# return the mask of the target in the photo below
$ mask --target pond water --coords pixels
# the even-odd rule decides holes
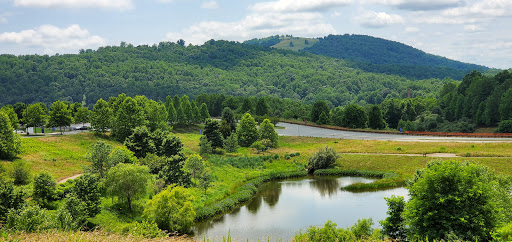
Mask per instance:
[[[373,218],[374,227],[378,227],[378,222],[386,217],[387,206],[384,197],[395,195],[407,197],[407,192],[406,188],[400,188],[370,192],[353,192],[341,191],[341,187],[358,182],[369,183],[375,180],[361,177],[308,177],[278,181],[274,181],[263,184],[253,199],[240,207],[218,218],[198,223],[193,227],[197,240],[205,238],[217,241],[230,234],[231,238],[237,241],[262,241],[283,239],[288,242],[299,229],[306,230],[310,225],[323,226],[328,219],[334,222],[340,227],[349,227],[362,218]]]

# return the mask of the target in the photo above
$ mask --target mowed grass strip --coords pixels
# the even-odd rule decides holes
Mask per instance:
[[[334,148],[341,153],[370,153],[393,154],[418,154],[441,153],[452,153],[459,156],[482,157],[512,157],[512,142],[494,143],[452,142],[426,142],[392,141],[361,140],[305,137],[280,136],[280,148],[273,152],[278,152],[282,151],[291,153],[295,152],[299,152],[307,154],[312,154],[319,147],[328,145]]]

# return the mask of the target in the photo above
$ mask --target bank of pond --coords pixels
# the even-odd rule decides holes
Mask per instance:
[[[269,239],[273,241],[279,239],[287,241],[291,240],[297,231],[306,229],[311,225],[322,226],[326,221],[331,220],[341,227],[347,227],[356,223],[359,218],[371,218],[375,221],[383,220],[386,216],[387,206],[384,198],[393,195],[407,197],[407,191],[404,187],[380,190],[366,191],[348,191],[342,188],[357,184],[371,184],[378,179],[358,176],[326,176],[322,175],[308,176],[296,175],[286,179],[272,179],[260,185],[255,194],[246,202],[233,208],[228,212],[214,218],[197,222],[193,227],[194,235],[197,239],[206,238],[214,240],[221,240],[229,233],[230,237],[237,241],[245,240],[256,241]]]

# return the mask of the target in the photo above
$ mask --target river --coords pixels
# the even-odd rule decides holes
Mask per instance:
[[[289,241],[299,229],[305,230],[311,225],[322,226],[327,220],[331,220],[341,227],[345,228],[354,224],[359,218],[373,218],[374,227],[378,227],[378,222],[386,217],[387,206],[384,197],[395,195],[407,197],[407,192],[406,188],[400,188],[370,192],[355,192],[342,191],[340,187],[359,182],[369,183],[375,180],[373,179],[358,177],[308,177],[268,182],[261,186],[256,194],[249,202],[218,218],[198,223],[193,228],[197,239],[201,240],[205,238],[218,241],[229,234],[236,241],[249,241],[268,240],[275,241],[281,239]]]

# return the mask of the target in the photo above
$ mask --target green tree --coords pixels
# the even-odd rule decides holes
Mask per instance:
[[[491,170],[484,166],[468,162],[448,161],[434,161],[427,164],[427,168],[417,171],[411,183],[408,187],[410,198],[405,207],[404,216],[411,232],[419,239],[448,239],[450,235],[462,240],[490,240],[492,231],[496,228],[500,213],[495,199],[501,196],[510,196],[510,192],[503,194],[497,192],[499,185],[497,178]]]
[[[258,131],[256,127],[256,123],[253,117],[248,113],[246,113],[242,118],[237,128],[237,132],[236,132],[238,137],[239,145],[243,147],[249,147],[253,143],[258,140],[259,136]]]
[[[170,231],[168,232],[188,233],[193,225],[195,214],[195,212],[192,204],[193,198],[188,190],[182,187],[168,186],[167,188],[156,195],[148,202],[143,213],[143,217],[149,221],[156,223],[160,229]]]
[[[205,155],[212,154],[213,152],[212,143],[205,137],[207,136],[203,136],[200,138],[199,147],[199,152],[201,155]]]
[[[75,123],[79,123],[83,124],[88,122],[90,121],[91,111],[86,107],[79,107],[77,111],[74,115],[74,119]]]
[[[242,105],[241,105],[239,113],[252,113],[253,107],[251,100],[248,98],[242,98]]]
[[[67,104],[61,101],[56,101],[51,105],[49,113],[49,126],[53,127],[65,127],[70,126],[73,122],[72,114],[70,109],[69,109]],[[61,129],[61,135],[62,133],[62,128]]]
[[[263,116],[268,115],[269,109],[269,108],[266,102],[264,97],[259,97],[256,103],[256,107],[255,114],[261,116]]]
[[[8,116],[0,110],[0,159],[14,159],[17,155],[21,153],[21,140],[19,135],[13,132],[14,130],[12,126],[11,127],[11,122]]]
[[[87,161],[91,163],[91,172],[98,174],[100,178],[104,178],[111,166],[110,154],[112,151],[113,147],[110,145],[102,141],[99,141],[92,145],[86,157]]]
[[[197,124],[202,122],[201,114],[199,109],[195,101],[192,101],[191,104],[192,109],[193,123]]]
[[[25,203],[24,197],[24,193],[20,190],[15,188],[12,183],[7,182],[0,178],[0,221],[5,221],[5,217],[9,209],[18,209],[22,207]]]
[[[400,196],[396,196],[392,195],[393,196],[385,198],[388,208],[387,212],[388,216],[385,220],[379,222],[383,229],[383,234],[394,240],[406,240],[407,238],[404,218],[403,217],[403,213],[405,205],[404,197]]]
[[[189,156],[185,162],[183,168],[185,172],[189,173],[192,177],[193,180],[195,180],[203,173],[205,169],[205,165],[203,160],[201,156],[196,154]]]
[[[149,100],[146,105],[145,110],[148,122],[148,124],[147,125],[150,131],[154,131],[158,129],[160,129],[164,130],[168,129],[167,122],[168,124],[168,113],[166,107],[161,103],[159,103],[153,100]]]
[[[133,152],[136,157],[141,158],[145,157],[149,153],[156,153],[157,148],[151,136],[151,132],[149,131],[148,127],[144,126],[140,126],[135,128],[130,136],[126,138],[124,144],[129,150]]]
[[[278,133],[275,131],[274,126],[270,121],[269,119],[264,119],[259,128],[259,134],[260,140],[268,139],[270,141],[271,145],[270,147],[275,148],[278,146]]]
[[[26,125],[28,127],[40,127],[46,124],[47,118],[46,111],[46,107],[41,103],[30,104],[24,111],[23,114],[23,121]]]
[[[203,122],[209,118],[210,118],[210,115],[208,111],[207,105],[204,103],[202,103],[200,107],[200,110],[201,122]]]
[[[327,146],[318,149],[318,151],[309,157],[307,166],[308,172],[308,173],[312,174],[315,170],[320,169],[324,169],[334,164],[339,157],[337,153],[334,148]]]
[[[198,187],[202,189],[204,189],[205,195],[207,194],[207,190],[211,185],[212,178],[211,173],[207,170],[205,169],[202,174],[198,177]]]
[[[342,126],[342,125],[343,107],[337,107],[331,110],[331,123],[337,126]]]
[[[505,120],[500,122],[497,129],[496,128],[495,133],[512,133],[512,119],[508,119],[510,120]]]
[[[177,122],[177,113],[175,108],[171,101],[167,107],[168,116],[168,120],[169,124],[173,125],[174,124]]]
[[[74,229],[81,228],[86,225],[87,221],[87,217],[89,216],[87,209],[87,205],[80,196],[74,193],[69,193],[71,194],[67,194],[63,205],[57,213],[61,220],[61,224],[59,227],[67,229]],[[72,218],[67,218],[67,215]]]
[[[176,120],[177,118],[177,124],[179,124],[181,126],[185,126],[186,124],[187,119],[182,107],[180,106],[179,105],[176,109],[177,116]]]
[[[499,106],[500,120],[504,121],[505,120],[512,118],[512,88],[510,88],[504,93],[501,99]]]
[[[189,125],[191,124],[194,118],[193,116],[193,112],[192,107],[190,103],[189,98],[187,95],[183,95],[180,99],[181,108],[183,112],[185,120],[184,124]]]
[[[30,169],[26,163],[26,162],[19,160],[15,160],[13,166],[11,173],[11,177],[13,181],[14,185],[25,185],[29,183],[30,181]]]
[[[93,107],[93,109],[91,115],[91,125],[94,129],[104,133],[108,129],[112,127],[113,118],[113,112],[108,103],[102,99],[100,98]]]
[[[145,194],[147,189],[148,182],[149,176],[149,171],[148,167],[134,164],[129,164],[119,163],[108,171],[107,177],[105,182],[105,186],[109,195],[118,197],[125,201],[130,211],[132,208],[132,201]]]
[[[310,118],[311,122],[315,122],[316,123],[319,119],[321,114],[324,113],[329,114],[330,111],[328,106],[326,102],[324,101],[316,101],[311,109]]]
[[[161,165],[158,175],[159,178],[164,180],[167,185],[173,184],[177,184],[183,186],[189,186],[191,182],[190,177],[183,169],[186,158],[183,153],[179,153],[179,154],[166,158]]]
[[[223,142],[222,135],[219,130],[219,121],[210,119],[206,121],[205,127],[204,134],[207,138],[210,143],[211,141],[212,148],[222,147],[223,146]]]
[[[236,131],[237,122],[234,114],[233,110],[228,107],[225,107],[222,112],[221,119],[226,121],[226,122],[229,127],[230,131]]]
[[[386,125],[385,124],[382,113],[378,105],[373,105],[370,110],[368,114],[368,126],[372,129],[384,129]]]
[[[239,148],[237,134],[234,132],[224,140],[224,149],[229,153],[233,153],[237,152],[238,148]]]
[[[112,129],[111,135],[117,140],[123,142],[127,137],[131,135],[134,129],[139,126],[144,126],[146,123],[144,112],[140,106],[138,106],[135,100],[129,97],[127,97],[121,104],[115,115],[115,120]]]
[[[34,179],[33,190],[33,198],[37,201],[44,203],[49,202],[54,200],[55,196],[56,187],[56,183],[52,176],[50,174],[43,172],[35,177]]]
[[[93,217],[100,212],[100,203],[101,205],[100,197],[101,193],[100,192],[99,179],[96,175],[86,173],[75,179],[74,186],[72,189],[72,191],[80,200],[84,202],[84,208],[86,212],[89,217]]]
[[[330,124],[330,120],[329,113],[323,112],[322,112],[319,118],[316,122],[318,124],[322,125],[326,124]]]
[[[366,126],[366,120],[367,122],[366,114],[363,108],[358,105],[354,104],[349,104],[344,108],[342,120],[342,126],[349,128],[365,128]]]
[[[2,112],[6,114],[8,116],[12,126],[14,130],[18,130],[20,128],[19,125],[19,119],[17,114],[16,114],[14,109],[9,105],[10,106],[5,106],[1,108],[0,107],[0,112]]]

